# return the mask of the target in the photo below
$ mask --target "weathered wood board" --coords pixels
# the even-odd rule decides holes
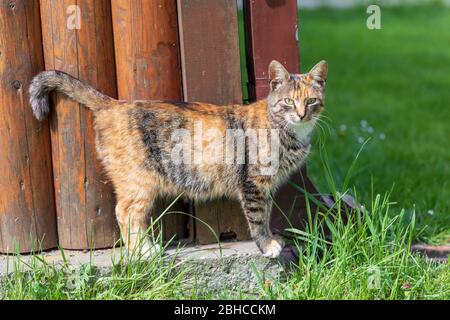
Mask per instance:
[[[33,116],[28,101],[28,88],[31,78],[44,69],[39,12],[39,4],[37,0],[22,0],[18,1],[0,1],[0,157],[0,253],[28,252],[40,249],[48,249],[57,246],[56,220],[53,187],[49,130],[48,121],[38,122]]]
[[[92,112],[83,106],[60,95],[54,95],[51,118],[51,133],[55,190],[56,199],[58,232],[60,246],[67,249],[105,248],[113,245],[118,236],[115,214],[115,200],[111,185],[107,181],[95,151],[95,137]],[[114,55],[110,2],[106,0],[80,0],[76,2],[69,0],[40,0],[45,62],[46,69],[57,69],[68,73],[75,77],[88,83],[105,94],[115,97],[117,94],[115,82]]]

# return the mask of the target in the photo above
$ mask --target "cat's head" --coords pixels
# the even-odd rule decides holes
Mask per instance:
[[[318,117],[323,108],[325,93],[325,86],[327,74],[327,65],[326,61],[322,61],[317,64],[306,74],[291,74],[286,70],[282,64],[277,61],[272,61],[269,66],[270,92],[268,96],[268,104],[269,110],[275,119],[294,125],[304,123],[313,120]]]

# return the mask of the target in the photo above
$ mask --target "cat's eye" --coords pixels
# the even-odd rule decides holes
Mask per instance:
[[[284,103],[288,105],[294,105],[294,100],[290,98],[284,98]]]
[[[316,103],[317,102],[317,98],[307,98],[305,102],[306,105],[312,105]]]

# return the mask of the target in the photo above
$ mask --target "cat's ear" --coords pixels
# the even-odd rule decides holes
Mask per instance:
[[[322,60],[313,67],[308,74],[308,76],[322,87],[325,85],[327,78],[327,63],[326,61]]]
[[[277,89],[283,84],[288,81],[288,80],[290,76],[289,72],[285,69],[283,65],[277,61],[273,60],[270,64],[269,67],[269,71],[270,87],[272,91]]]

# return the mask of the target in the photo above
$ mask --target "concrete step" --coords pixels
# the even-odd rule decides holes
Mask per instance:
[[[181,248],[171,248],[165,251],[165,259],[175,259],[179,267],[186,271],[186,278],[184,282],[187,289],[196,288],[198,293],[204,292],[221,292],[225,290],[240,291],[244,293],[251,293],[258,289],[261,283],[268,281],[280,280],[283,273],[283,268],[277,259],[270,259],[263,257],[254,242],[247,241],[243,242],[236,242],[222,243],[220,247],[216,245],[188,246]],[[114,249],[100,250],[89,252],[65,250],[64,255],[69,265],[76,270],[85,265],[92,265],[99,277],[110,275],[114,264],[119,264],[126,251],[120,248]],[[12,273],[19,260],[24,271],[28,270],[27,264],[34,258],[30,255],[12,256],[0,255],[0,279]],[[41,253],[37,255],[48,263],[58,267],[63,265],[64,261],[61,251],[56,250]]]

